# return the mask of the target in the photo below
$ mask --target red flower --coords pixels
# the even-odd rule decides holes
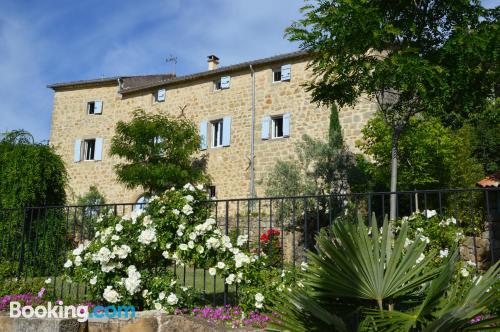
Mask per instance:
[[[261,235],[260,240],[266,242],[270,240],[272,235],[272,238],[276,238],[280,235],[280,231],[276,229],[272,229],[272,228],[265,233]]]

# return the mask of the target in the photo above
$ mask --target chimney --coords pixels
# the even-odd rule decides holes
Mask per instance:
[[[208,70],[212,70],[217,69],[217,65],[219,64],[219,58],[213,54],[208,56]]]

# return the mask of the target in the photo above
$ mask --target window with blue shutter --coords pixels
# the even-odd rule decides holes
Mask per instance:
[[[156,100],[157,102],[161,102],[165,101],[166,97],[166,90],[164,89],[159,89],[156,94]]]
[[[208,125],[207,121],[201,121],[199,126],[200,144],[200,150],[206,150],[208,145],[207,142],[207,133]]]
[[[96,138],[95,141],[95,145],[94,160],[98,160],[98,161],[102,160],[102,156],[103,140],[102,138]]]
[[[229,116],[227,116],[223,118],[223,130],[222,145],[224,146],[228,146],[230,145],[231,127],[231,117]]]
[[[221,77],[220,86],[221,89],[228,89],[230,86],[230,76],[223,76],[225,77]]]
[[[290,64],[286,64],[286,65],[281,66],[281,81],[289,81],[291,78],[291,66]]]
[[[270,138],[270,126],[271,118],[268,116],[264,116],[262,120],[262,127],[261,138],[264,140],[266,140]]]
[[[95,107],[94,105],[94,114],[102,114],[103,102],[98,100],[97,99],[94,103]]]
[[[74,162],[80,162],[81,160],[81,146],[82,140],[80,139],[76,139],[74,145]]]
[[[283,137],[289,137],[290,135],[290,123],[291,117],[290,113],[285,113],[283,116]]]

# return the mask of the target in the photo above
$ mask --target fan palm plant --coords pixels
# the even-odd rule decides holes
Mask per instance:
[[[270,328],[276,330],[303,331],[455,331],[469,327],[482,328],[479,323],[472,327],[469,321],[486,310],[488,306],[498,305],[498,292],[500,270],[497,264],[489,269],[477,282],[470,281],[466,283],[454,281],[454,272],[458,257],[456,247],[439,268],[433,264],[434,254],[424,255],[426,243],[418,238],[412,242],[407,239],[408,224],[404,223],[395,238],[386,220],[380,232],[375,221],[371,227],[366,226],[359,216],[357,222],[336,222],[330,231],[323,230],[318,236],[316,252],[308,252],[309,270],[300,274],[304,287],[286,294],[281,303],[275,308],[281,318]],[[492,318],[487,324],[493,324],[497,318]]]

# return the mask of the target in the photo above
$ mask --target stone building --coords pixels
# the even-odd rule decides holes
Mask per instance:
[[[95,185],[105,196],[108,202],[125,203],[136,202],[142,195],[141,189],[129,190],[117,182],[113,167],[119,161],[114,157],[110,157],[108,153],[116,122],[130,120],[134,110],[142,109],[148,112],[160,112],[175,117],[184,116],[194,121],[199,127],[203,142],[201,148],[208,156],[208,171],[213,181],[212,195],[218,198],[240,198],[249,197],[253,183],[255,195],[263,196],[266,178],[278,159],[290,159],[294,157],[295,145],[305,133],[316,138],[327,138],[330,110],[310,102],[310,96],[303,86],[313,75],[307,68],[308,54],[301,51],[223,67],[217,67],[219,59],[215,56],[209,56],[207,71],[184,76],[158,75],[108,78],[52,84],[48,87],[54,90],[54,102],[50,141],[65,162],[69,176],[70,198],[85,194],[91,185]],[[375,104],[361,99],[355,107],[340,109],[340,120],[347,145],[355,151],[355,141],[360,138],[360,131],[376,109]],[[252,154],[254,162],[251,166]]]

